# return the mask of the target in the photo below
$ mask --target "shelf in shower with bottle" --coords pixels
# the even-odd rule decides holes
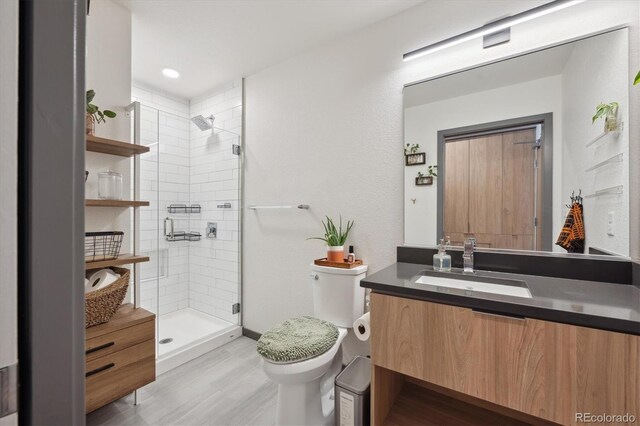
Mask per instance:
[[[198,232],[191,232],[177,231],[165,236],[165,240],[169,242],[188,241],[200,241],[202,235]]]
[[[190,214],[194,214],[201,213],[201,206],[198,204],[191,204],[189,207],[185,204],[170,204],[167,208],[168,213],[179,214],[177,213]]]

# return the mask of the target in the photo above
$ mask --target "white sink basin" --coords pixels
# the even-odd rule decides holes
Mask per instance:
[[[504,280],[505,284],[481,281],[481,278],[468,279],[448,278],[439,276],[421,275],[415,282],[415,283],[448,288],[457,289],[510,296],[528,298],[532,298],[530,291],[523,282],[513,281],[512,285],[510,280]]]

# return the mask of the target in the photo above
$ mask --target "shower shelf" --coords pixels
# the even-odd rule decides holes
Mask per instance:
[[[586,144],[586,147],[589,147],[597,142],[601,139],[608,135],[611,135],[617,138],[620,134],[623,127],[623,123],[621,122],[617,130],[607,132],[603,132],[590,141]]]
[[[185,241],[200,241],[202,235],[198,232],[186,232],[181,231],[177,232],[174,232],[173,235],[169,235],[165,236],[166,241],[170,242]]]
[[[187,213],[191,214],[196,213],[200,213],[201,211],[201,206],[198,204],[193,204],[189,206],[188,206],[184,204],[172,204],[167,207],[167,211],[170,213]]]
[[[587,172],[592,171],[609,164],[613,164],[622,163],[623,161],[623,153],[620,153],[608,159],[596,164],[585,170],[585,172]]]
[[[598,190],[595,191],[595,193],[586,196],[583,198],[592,198],[605,195],[619,195],[623,193],[623,186],[621,185],[617,185],[619,186],[615,186]]]

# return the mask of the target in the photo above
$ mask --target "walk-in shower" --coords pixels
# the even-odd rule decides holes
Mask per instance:
[[[140,142],[150,147],[150,152],[140,157],[140,177],[141,199],[150,200],[150,205],[140,209],[140,252],[149,255],[151,261],[140,268],[140,306],[157,314],[158,375],[240,336],[240,157],[233,154],[233,145],[239,144],[242,126],[241,117],[234,109],[241,108],[242,97],[238,95],[236,101],[217,105],[205,98],[201,103],[185,104],[185,111],[163,110],[162,104],[140,101]],[[210,134],[202,131],[213,128],[213,114],[219,117],[218,123],[225,128],[212,139]],[[190,120],[191,113],[204,113]],[[212,224],[216,231],[210,232]]]

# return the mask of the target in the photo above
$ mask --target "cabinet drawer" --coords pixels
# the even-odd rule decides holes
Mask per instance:
[[[123,328],[86,340],[85,346],[86,362],[88,363],[93,360],[119,351],[147,340],[154,339],[155,335],[155,324],[153,320],[149,320],[129,327]]]
[[[108,403],[118,399],[155,380],[155,340],[148,340],[125,349],[87,362],[85,375],[86,395],[86,412],[90,412]]]

